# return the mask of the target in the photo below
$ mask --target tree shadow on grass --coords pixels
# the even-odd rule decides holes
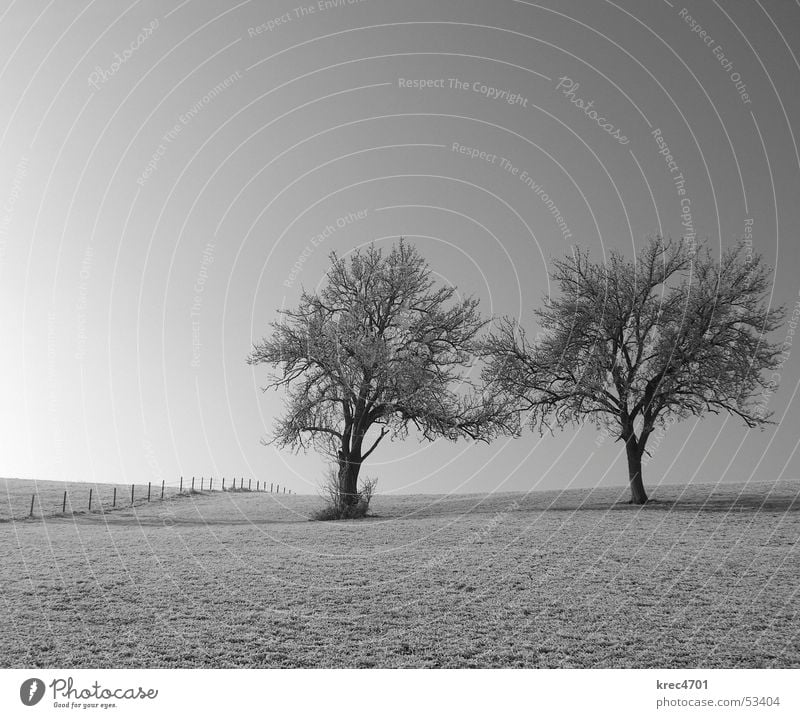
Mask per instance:
[[[651,499],[644,506],[620,502],[608,507],[613,509],[644,510],[649,511],[654,510],[695,512],[719,512],[742,513],[765,512],[783,513],[800,511],[800,496],[795,495],[779,496],[766,496],[761,494],[717,497],[712,496],[705,499],[685,499],[669,500]]]
[[[630,505],[624,489],[604,490],[585,492],[548,492],[524,495],[514,494],[470,497],[469,501],[440,497],[417,504],[382,504],[368,519],[316,522],[310,521],[316,504],[282,510],[272,505],[266,513],[255,510],[240,514],[217,502],[205,502],[186,512],[187,504],[181,502],[183,510],[171,511],[167,503],[101,513],[48,516],[45,522],[114,527],[227,527],[309,525],[336,527],[376,525],[388,522],[440,519],[450,521],[482,516],[508,516],[530,514],[635,511],[646,515],[654,512],[723,513],[735,515],[780,514],[800,512],[800,484],[746,491],[733,487],[689,486],[685,487],[667,486],[654,488],[653,497],[646,505]],[[42,518],[25,519],[24,523],[42,523]]]

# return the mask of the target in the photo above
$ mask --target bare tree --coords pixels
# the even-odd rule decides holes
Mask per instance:
[[[520,413],[529,412],[529,424],[541,430],[592,421],[625,443],[632,504],[644,504],[647,500],[642,478],[642,457],[649,437],[656,427],[678,419],[723,411],[741,418],[749,428],[771,423],[761,396],[774,388],[765,373],[779,365],[780,346],[767,341],[766,335],[780,326],[784,309],[769,309],[766,299],[770,286],[770,273],[759,256],[745,255],[742,243],[716,260],[707,249],[697,252],[685,244],[654,238],[634,262],[613,251],[606,263],[592,263],[586,251],[576,250],[573,255],[555,263],[552,276],[561,293],[535,312],[541,330],[532,344],[516,322],[503,318],[481,350],[489,360],[484,376],[504,396],[521,421]]]
[[[372,245],[343,259],[333,253],[325,287],[318,293],[303,292],[298,309],[281,311],[282,319],[271,324],[272,336],[257,343],[248,358],[249,364],[270,364],[275,370],[266,389],[287,389],[286,411],[277,424],[271,441],[282,447],[305,449],[310,444],[336,458],[342,501],[346,506],[358,502],[358,477],[361,466],[386,436],[404,438],[412,426],[428,441],[436,437],[488,439],[493,430],[491,404],[483,401],[464,373],[474,359],[476,336],[486,322],[479,316],[477,299],[467,298],[452,302],[457,290],[451,287],[436,287],[427,264],[414,247],[401,240],[385,255]]]

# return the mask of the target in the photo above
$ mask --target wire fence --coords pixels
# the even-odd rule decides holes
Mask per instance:
[[[165,481],[129,485],[44,482],[34,482],[19,480],[5,480],[5,501],[0,501],[0,520],[10,520],[119,510],[154,502],[192,496],[235,492],[292,495],[294,491],[277,483],[241,477],[181,477],[178,481],[169,483]],[[36,489],[31,492],[31,483]]]

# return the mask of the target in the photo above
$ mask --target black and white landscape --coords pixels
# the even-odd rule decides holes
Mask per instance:
[[[53,3],[32,0],[0,7],[0,280],[4,320],[0,468],[0,668],[800,668],[800,547],[799,370],[793,342],[800,314],[800,94],[800,5],[776,0],[749,2],[447,0],[220,3],[211,0]]]

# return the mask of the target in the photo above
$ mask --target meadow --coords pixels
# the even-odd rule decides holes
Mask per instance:
[[[35,481],[7,478],[0,478],[0,522],[29,517],[32,509],[34,517],[51,516],[59,514],[77,514],[90,512],[89,495],[91,488],[91,511],[107,511],[162,500],[162,482],[138,484],[123,484],[47,481]],[[207,477],[187,477],[183,480],[163,485],[163,499],[169,500],[202,488],[220,491],[222,487],[222,479],[211,480]],[[252,490],[263,489],[263,485],[255,481],[228,477],[226,489],[248,487]]]
[[[320,504],[319,497],[239,492],[190,495],[118,509],[0,522],[1,668],[207,667],[800,667],[798,620],[800,576],[800,482],[728,486],[660,486],[651,491],[654,502],[644,507],[627,506],[627,488],[451,496],[376,496],[371,519],[312,523],[308,517]],[[31,486],[0,481],[7,496],[30,493]]]

